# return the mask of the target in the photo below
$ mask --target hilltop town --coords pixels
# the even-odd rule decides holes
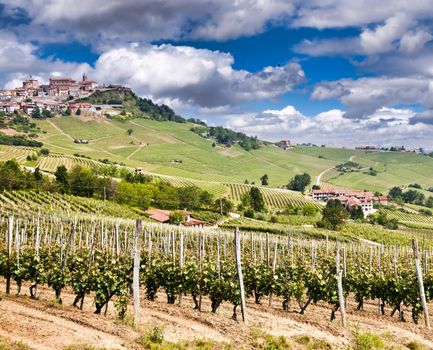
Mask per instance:
[[[99,113],[117,114],[121,112],[113,110],[113,106],[103,105],[94,105],[84,102],[76,102],[79,100],[88,97],[97,91],[105,91],[115,89],[121,89],[130,90],[129,88],[119,85],[101,85],[96,81],[88,79],[87,75],[83,74],[82,79],[78,81],[68,77],[51,77],[48,84],[39,84],[39,81],[31,75],[27,79],[22,82],[22,87],[0,90],[0,112],[9,113],[20,111],[30,116],[37,108],[41,111],[48,111],[54,114],[60,113],[69,109],[74,113],[77,109]]]

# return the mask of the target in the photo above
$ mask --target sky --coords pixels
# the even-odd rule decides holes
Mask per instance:
[[[78,79],[84,74],[101,83],[113,83],[128,85],[139,95],[170,106],[180,115],[202,119],[211,125],[222,125],[270,141],[289,139],[294,143],[310,143],[350,147],[362,145],[422,147],[431,151],[433,144],[433,0],[383,0],[378,4],[376,0],[103,0],[0,0],[0,85],[7,88],[16,87],[30,74],[46,83],[50,76],[66,76]]]

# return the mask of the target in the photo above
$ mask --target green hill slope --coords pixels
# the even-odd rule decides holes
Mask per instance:
[[[310,147],[298,147],[284,151],[272,145],[266,145],[257,150],[247,151],[236,145],[229,148],[220,146],[212,147],[212,140],[206,139],[190,131],[193,124],[143,119],[135,119],[124,121],[110,120],[102,117],[68,116],[37,121],[38,126],[47,132],[39,138],[51,151],[66,154],[83,154],[95,160],[107,159],[133,167],[140,167],[144,170],[157,174],[210,182],[242,183],[246,180],[259,184],[261,175],[267,173],[271,187],[280,187],[288,183],[291,177],[298,173],[308,172],[314,180],[322,173],[322,181],[334,186],[375,190],[383,192],[395,185],[406,185],[417,181],[426,188],[433,185],[433,158],[410,153],[386,152],[369,152],[341,149]],[[361,165],[361,170],[341,173],[331,169],[336,165],[347,162],[350,158]],[[90,144],[76,144],[73,139],[88,139]],[[370,167],[377,172],[375,176],[369,174]],[[127,129],[132,129],[132,134],[128,136]]]

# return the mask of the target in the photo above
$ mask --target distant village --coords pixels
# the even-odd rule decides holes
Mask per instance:
[[[94,105],[84,102],[75,102],[77,100],[88,97],[96,91],[104,91],[112,89],[130,89],[120,85],[99,85],[96,81],[88,79],[87,75],[83,74],[82,79],[79,81],[66,77],[50,77],[48,85],[40,85],[38,80],[31,76],[22,82],[22,87],[0,90],[0,112],[9,113],[20,111],[30,116],[36,108],[54,113],[59,113],[69,108],[74,113],[77,109],[93,112],[99,114],[119,114],[120,110],[116,110],[116,106]]]

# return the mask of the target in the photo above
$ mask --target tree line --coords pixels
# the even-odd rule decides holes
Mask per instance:
[[[226,214],[233,209],[233,203],[225,198],[217,199],[210,193],[195,186],[176,187],[160,181],[154,181],[152,177],[141,174],[137,174],[130,172],[123,172],[121,181],[108,176],[100,176],[93,169],[77,165],[70,170],[63,165],[59,166],[54,174],[54,178],[43,174],[38,167],[34,172],[23,170],[14,159],[0,163],[0,191],[9,190],[25,190],[34,189],[51,192],[55,192],[83,197],[111,200],[121,204],[142,209],[146,209],[152,206],[165,209],[171,209],[208,210]]]

